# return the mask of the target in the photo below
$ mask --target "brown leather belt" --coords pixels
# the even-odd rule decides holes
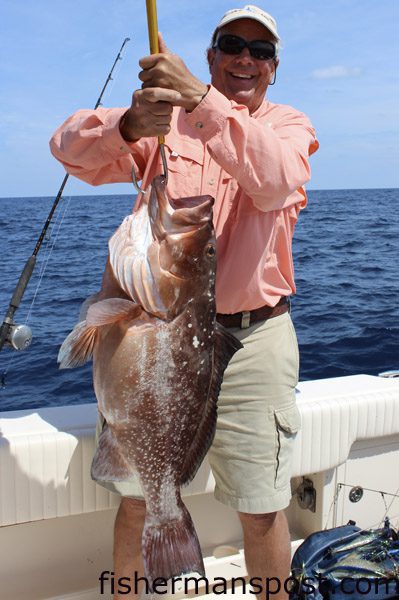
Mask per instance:
[[[223,314],[217,313],[216,320],[226,328],[239,328],[243,329],[248,327],[257,322],[266,320],[283,314],[289,311],[290,307],[290,303],[288,297],[282,297],[275,307],[271,307],[266,305],[257,309],[231,314]]]

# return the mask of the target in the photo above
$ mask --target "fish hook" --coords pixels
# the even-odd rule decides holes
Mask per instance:
[[[164,136],[159,136],[158,140],[160,153],[161,158],[163,167],[163,174],[165,185],[167,185],[168,179],[168,169],[166,156],[165,152],[164,141],[160,142],[159,139]],[[146,190],[142,189],[139,185],[137,179],[135,169],[135,165],[133,165],[131,171],[131,176],[133,184],[136,190],[140,193],[145,194]]]

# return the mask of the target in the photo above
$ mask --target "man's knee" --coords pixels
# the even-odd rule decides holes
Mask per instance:
[[[277,512],[268,513],[254,514],[238,512],[239,517],[243,528],[244,534],[251,535],[264,535],[279,522],[285,518],[284,511],[275,511]]]

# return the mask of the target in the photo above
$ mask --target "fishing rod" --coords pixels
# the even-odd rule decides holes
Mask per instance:
[[[31,344],[32,338],[32,333],[30,328],[26,325],[18,325],[14,323],[14,315],[19,306],[31,277],[36,264],[36,258],[51,222],[52,218],[62,196],[64,189],[70,174],[66,174],[62,182],[45,223],[32,254],[28,259],[24,267],[14,291],[6,314],[0,329],[0,352],[6,344],[16,350],[21,350],[25,349]],[[95,110],[101,105],[102,98],[109,83],[112,79],[112,75],[118,61],[122,59],[122,53],[125,46],[131,38],[125,38],[108,75],[104,85],[94,107]]]

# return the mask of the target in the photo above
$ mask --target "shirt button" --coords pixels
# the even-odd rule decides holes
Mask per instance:
[[[203,128],[203,123],[201,122],[197,122],[195,125],[195,127],[201,129],[199,128]]]
[[[209,180],[208,184],[210,185],[214,185],[215,181],[216,180],[212,179],[210,180]]]

